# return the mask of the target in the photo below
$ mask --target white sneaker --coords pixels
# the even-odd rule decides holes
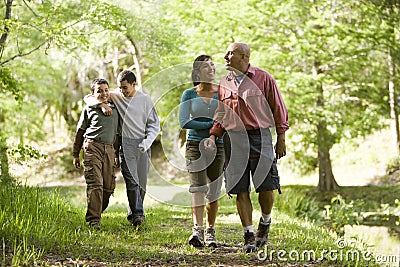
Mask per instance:
[[[216,248],[217,246],[215,235],[215,229],[213,228],[207,228],[205,232],[205,245],[208,247],[212,247]]]
[[[195,247],[203,247],[204,245],[204,232],[203,227],[199,226],[194,226],[192,229],[192,234],[189,239],[189,244]]]

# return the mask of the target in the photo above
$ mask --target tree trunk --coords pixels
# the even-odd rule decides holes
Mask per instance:
[[[139,62],[137,50],[135,45],[134,55],[133,53],[133,55],[134,63],[136,71],[137,77],[137,84],[140,89],[142,86],[141,69]]]
[[[394,53],[392,48],[389,48],[388,56],[389,80],[389,95],[391,123],[391,129],[392,133],[393,145],[394,145],[396,154],[399,155],[400,151],[400,138],[398,114],[398,109],[397,105],[398,105],[396,90],[394,81],[393,80],[395,76],[395,64],[393,60],[393,55]]]
[[[0,172],[1,170],[0,177],[0,181],[10,180],[9,165],[7,151],[8,149],[6,141],[6,138],[3,137],[3,134],[1,130],[3,125],[4,127],[5,116],[3,112],[1,112],[0,117]],[[0,38],[0,58],[2,58],[7,38],[8,38],[9,30],[9,26],[5,25],[1,35]],[[7,0],[6,3],[6,7],[5,20],[10,20],[11,18],[12,4],[13,0]]]
[[[330,156],[330,150],[332,146],[330,141],[329,134],[325,120],[323,116],[319,118],[317,129],[317,134],[318,156],[319,179],[318,188],[319,191],[334,191],[339,187],[335,179],[333,174]],[[324,90],[322,85],[319,81],[316,86],[317,94],[317,99],[316,104],[318,109],[322,111],[324,110]],[[313,66],[312,74],[316,77],[317,82],[318,68],[319,64],[317,63]]]
[[[321,121],[317,127],[318,134],[317,132],[318,144],[318,158],[319,174],[318,191],[334,191],[339,187],[335,179],[333,174],[330,156],[330,147],[326,139],[327,133],[326,123]]]
[[[6,23],[6,25],[5,25],[0,38],[0,58],[2,57],[6,42],[9,32],[9,28]],[[5,20],[10,20],[11,18],[12,4],[13,0],[7,0],[6,5],[6,6]]]
[[[141,88],[142,83],[141,72],[140,60],[139,60],[141,57],[140,52],[134,40],[130,36],[126,36],[132,45],[133,46],[132,57],[133,55],[134,65],[130,68],[135,68],[136,75],[137,81],[136,83],[139,88]]]

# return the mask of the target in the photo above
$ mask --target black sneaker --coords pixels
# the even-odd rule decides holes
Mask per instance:
[[[195,247],[203,247],[204,245],[203,238],[204,240],[204,231],[202,227],[200,226],[194,226],[192,229],[192,234],[189,239],[189,244]]]
[[[139,226],[144,225],[146,223],[145,216],[137,216],[133,218],[131,224],[132,222],[132,225],[136,227]]]
[[[100,230],[101,228],[101,226],[100,221],[90,221],[89,223],[89,227],[96,230]]]
[[[268,236],[270,228],[271,220],[270,218],[268,222],[264,222],[262,218],[260,218],[260,220],[257,231],[256,236],[256,246],[259,247],[264,246],[268,241]]]
[[[244,252],[248,253],[257,251],[256,250],[256,242],[254,233],[248,231],[244,233],[244,237],[245,241],[243,248],[242,248]]]

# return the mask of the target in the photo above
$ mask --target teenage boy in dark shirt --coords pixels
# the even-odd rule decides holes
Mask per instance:
[[[108,82],[104,79],[97,78],[92,81],[90,87],[92,95],[99,101],[109,106],[114,111],[111,116],[105,116],[100,109],[86,106],[82,112],[77,127],[73,148],[73,163],[75,168],[80,168],[80,163],[79,154],[83,143],[83,156],[84,174],[87,186],[87,207],[86,220],[91,228],[100,229],[101,214],[108,206],[110,197],[113,193],[115,188],[115,182],[114,167],[119,167],[118,150],[118,140],[117,135],[119,118],[118,113],[113,104],[109,103],[110,95]]]

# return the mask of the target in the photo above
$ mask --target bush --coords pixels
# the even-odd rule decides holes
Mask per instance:
[[[331,225],[332,229],[338,233],[344,233],[344,225],[350,225],[359,224],[363,219],[361,214],[364,203],[361,199],[357,201],[351,200],[348,204],[345,200],[341,195],[337,195],[331,199],[331,205],[325,205],[325,218],[328,224]]]

